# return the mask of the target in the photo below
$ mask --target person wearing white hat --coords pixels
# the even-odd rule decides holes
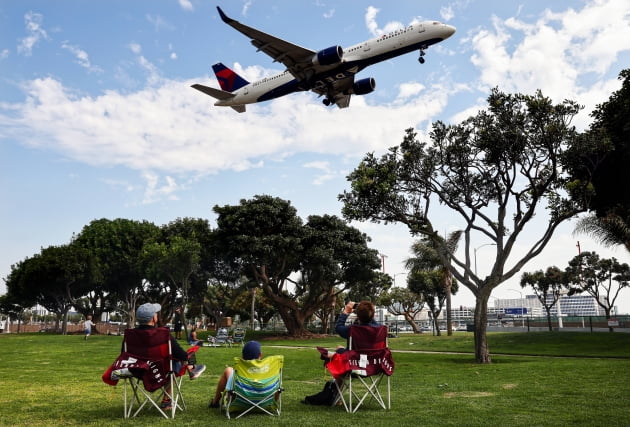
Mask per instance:
[[[186,364],[190,379],[193,380],[199,377],[205,371],[206,366],[202,364],[198,364],[190,363],[189,359],[189,354],[183,350],[175,338],[171,335],[170,339],[171,343],[171,349],[175,364],[174,369],[175,372],[179,371],[182,364]],[[146,303],[138,307],[136,311],[136,321],[139,323],[136,329],[143,330],[154,328],[157,326],[159,318],[158,314],[161,310],[160,304]],[[164,411],[172,408],[170,399],[165,397],[160,406]],[[167,390],[167,394],[171,396],[171,390]]]

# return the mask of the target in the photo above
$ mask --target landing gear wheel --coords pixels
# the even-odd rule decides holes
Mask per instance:
[[[325,99],[321,102],[326,106],[330,106],[331,105],[331,101],[329,99]]]
[[[422,64],[426,63],[424,57],[426,53],[425,50],[426,47],[421,47],[420,50],[420,55],[418,59],[418,61]]]

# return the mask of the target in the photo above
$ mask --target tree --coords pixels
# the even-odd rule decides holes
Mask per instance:
[[[439,257],[455,278],[475,295],[475,356],[478,363],[491,363],[486,334],[488,300],[493,289],[513,276],[530,260],[542,252],[560,223],[586,210],[590,188],[587,181],[570,182],[563,164],[565,149],[579,142],[570,121],[579,110],[579,105],[569,100],[556,105],[538,91],[534,96],[505,94],[494,88],[488,99],[488,109],[455,125],[447,125],[441,122],[434,123],[430,135],[431,143],[419,142],[413,129],[408,129],[401,145],[392,148],[379,159],[372,153],[366,155],[360,164],[348,177],[352,188],[338,197],[344,203],[343,214],[347,219],[405,223],[412,234],[426,236],[435,240]],[[462,231],[464,245],[462,253],[452,253],[444,241],[440,242],[433,221],[443,217],[445,207],[453,211],[461,221],[453,228]],[[490,274],[480,278],[471,267],[472,249],[479,238],[489,239],[495,246],[495,260]],[[522,234],[534,240],[520,257],[513,252]],[[535,215],[537,220],[536,229],[529,222]]]
[[[612,214],[621,217],[627,222],[630,218],[630,193],[627,189],[618,187],[620,182],[628,182],[630,178],[630,171],[627,166],[630,162],[630,69],[623,69],[619,75],[619,80],[622,80],[622,87],[611,95],[607,101],[597,106],[591,114],[594,120],[589,129],[588,135],[594,134],[594,138],[600,141],[603,148],[590,153],[589,159],[597,159],[602,158],[600,167],[595,170],[592,179],[595,191],[591,205],[591,209],[595,211],[597,217],[606,217]]]
[[[28,258],[11,266],[11,270],[5,281],[7,291],[4,295],[0,296],[0,312],[18,319],[18,327],[17,332],[20,332],[21,321],[22,315],[26,309],[34,306],[37,302],[34,294],[23,287],[24,282],[23,278],[26,268]]]
[[[86,225],[74,240],[76,244],[88,250],[95,257],[96,267],[101,275],[92,283],[92,289],[96,291],[102,288],[103,294],[107,293],[107,298],[100,303],[104,307],[115,307],[119,301],[127,314],[127,320],[130,325],[135,324],[135,310],[137,302],[143,292],[143,285],[144,273],[138,261],[140,252],[145,242],[156,237],[160,229],[152,223],[146,221],[142,222],[124,219],[100,219],[93,221]]]
[[[592,237],[606,247],[622,246],[630,253],[630,217],[626,219],[614,213],[609,213],[607,216],[598,217],[595,213],[579,219],[575,229],[575,233],[581,233],[586,234]]]
[[[611,314],[616,300],[620,293],[621,289],[630,287],[630,266],[625,263],[621,264],[614,257],[610,259],[600,259],[596,253],[592,252],[583,252],[569,261],[569,265],[565,271],[567,275],[570,289],[569,294],[586,292],[594,298],[599,306],[603,307],[607,319],[611,319]],[[611,333],[614,329],[610,327]]]
[[[56,329],[59,329],[59,323],[62,322],[61,331],[65,335],[67,328],[67,312],[76,302],[78,298],[86,294],[90,282],[92,271],[89,252],[81,248],[73,245],[60,245],[42,249],[40,253],[22,261],[14,272],[16,278],[9,283],[9,290],[18,300],[27,301],[23,296],[29,294],[34,296],[34,301],[56,315]],[[94,314],[100,315],[100,311]]]
[[[410,291],[421,296],[423,301],[425,302],[429,310],[429,314],[432,320],[434,331],[439,337],[441,334],[438,322],[439,316],[444,306],[449,290],[454,294],[458,291],[457,282],[453,282],[450,287],[444,286],[444,275],[442,269],[421,269],[415,268],[410,273],[408,279],[408,286]]]
[[[387,285],[388,276],[384,277],[378,270],[380,266],[378,251],[368,248],[367,244],[370,240],[366,235],[336,216],[326,215],[320,216],[309,216],[304,228],[302,243],[303,252],[300,257],[299,278],[294,284],[306,320],[319,309],[331,310],[339,295],[347,291],[352,292],[357,291],[370,292],[361,295],[357,292],[353,295],[359,300],[375,298],[382,287]]]
[[[218,215],[216,232],[224,253],[239,261],[246,276],[261,287],[265,295],[277,310],[289,333],[295,336],[307,334],[304,323],[321,306],[331,304],[336,294],[357,284],[371,280],[374,275],[374,269],[379,267],[377,252],[367,248],[368,237],[334,216],[310,216],[305,226],[289,202],[269,196],[256,196],[251,200],[242,200],[238,206],[215,206],[214,210]]]
[[[584,136],[592,141],[591,148],[586,157],[589,163],[597,162],[601,164],[590,176],[590,171],[579,166],[584,164],[583,160],[579,160],[574,170],[576,179],[592,179],[595,191],[590,207],[593,213],[579,221],[575,231],[592,236],[606,246],[624,246],[630,253],[630,193],[625,186],[619,186],[619,182],[628,182],[630,178],[630,170],[627,166],[630,162],[630,68],[620,71],[619,79],[623,80],[621,89],[613,93],[607,102],[599,105],[590,115],[595,119]]]
[[[558,303],[560,296],[560,292],[565,285],[565,273],[556,266],[548,267],[544,274],[541,269],[531,273],[523,273],[520,284],[522,288],[530,286],[533,290],[538,299],[545,309],[548,322],[549,331],[552,331],[551,314],[551,310],[556,303]]]
[[[298,310],[297,302],[293,299],[288,286],[288,277],[298,269],[301,244],[302,221],[296,214],[296,210],[286,201],[268,196],[256,196],[251,200],[241,200],[239,205],[214,206],[213,210],[218,215],[216,232],[224,253],[232,258],[240,261],[245,275],[258,285],[277,308],[289,332],[299,329],[299,321],[294,315]]]
[[[452,330],[451,295],[457,292],[457,284],[455,284],[455,291],[453,291],[453,277],[447,266],[449,265],[444,265],[437,252],[440,243],[446,245],[451,253],[457,250],[458,243],[461,236],[461,232],[454,232],[444,241],[440,236],[436,235],[434,239],[425,237],[413,244],[411,249],[414,256],[406,260],[406,268],[412,271],[412,276],[414,271],[429,270],[438,270],[439,278],[444,289],[446,306],[447,330],[447,335],[451,336],[453,332]],[[439,327],[436,334],[440,335]]]
[[[424,306],[424,302],[422,296],[406,288],[394,287],[383,294],[379,300],[379,303],[386,307],[389,312],[395,315],[402,315],[411,326],[415,334],[420,332],[420,331],[414,319],[422,310]]]
[[[388,274],[378,271],[374,271],[371,280],[358,283],[352,286],[349,290],[347,296],[348,300],[356,301],[369,300],[373,302],[378,301],[381,296],[393,287],[393,278]]]
[[[156,287],[161,289],[160,294],[167,297],[162,299],[161,324],[167,323],[176,306],[177,296],[181,297],[182,305],[186,306],[189,300],[189,291],[191,284],[191,276],[199,269],[201,246],[197,241],[187,239],[177,235],[170,238],[168,242],[148,242],[144,245],[139,257],[139,261],[142,265],[147,279]],[[184,312],[182,312],[182,319],[186,335],[187,331]]]

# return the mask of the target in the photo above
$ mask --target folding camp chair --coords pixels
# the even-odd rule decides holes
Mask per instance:
[[[272,416],[281,414],[282,373],[284,357],[280,355],[273,355],[260,360],[244,360],[238,357],[234,358],[234,373],[227,385],[220,404],[225,410],[227,418],[231,417],[231,412],[239,412],[237,419],[255,409],[257,409]]]
[[[229,336],[227,328],[219,328],[216,335],[215,339],[215,343],[218,345],[226,345],[231,347],[232,343],[232,337]]]
[[[239,327],[235,329],[232,338],[232,342],[235,344],[241,345],[242,346],[245,341],[245,333],[246,335],[245,329]]]
[[[346,411],[353,413],[365,402],[373,399],[384,409],[391,409],[391,391],[390,377],[394,370],[394,363],[387,343],[388,333],[386,326],[372,327],[374,326],[352,325],[350,329],[350,333],[348,349],[340,354],[335,353],[329,360],[326,367],[336,379],[335,384],[337,389],[338,399],[343,405]],[[318,348],[324,356],[323,349]]]
[[[124,381],[124,418],[136,417],[143,408],[154,408],[166,418],[174,418],[177,409],[185,410],[185,402],[181,393],[181,384],[183,376],[186,372],[186,365],[182,366],[178,372],[173,372],[173,364],[169,328],[153,328],[151,329],[126,329],[124,333],[123,352],[103,375],[103,381],[115,386],[119,379]],[[165,410],[160,407],[160,403],[164,397],[171,400],[171,409]],[[199,347],[190,348],[188,353],[196,351]]]

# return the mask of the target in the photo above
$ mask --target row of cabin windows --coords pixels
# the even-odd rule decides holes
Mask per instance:
[[[253,86],[257,86],[263,83],[274,80],[278,78],[279,78],[285,74],[287,73],[285,72],[283,73],[282,73],[272,77],[265,78],[262,80],[255,82],[254,82]]]

